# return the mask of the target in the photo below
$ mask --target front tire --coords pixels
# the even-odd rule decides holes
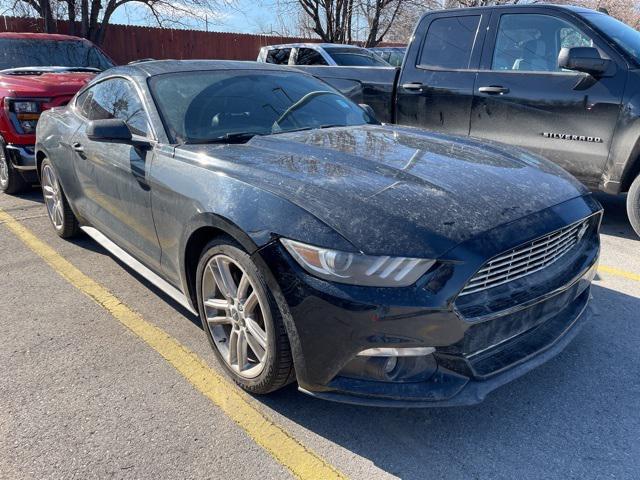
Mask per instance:
[[[45,159],[42,164],[41,169],[41,182],[43,194],[48,216],[57,234],[62,238],[70,238],[76,236],[79,232],[79,225],[76,217],[71,209],[59,183],[58,178],[52,165],[49,159]]]
[[[638,175],[632,184],[628,193],[627,200],[627,210],[630,223],[638,236],[640,236],[640,175]]]
[[[9,158],[3,141],[0,139],[0,191],[9,194],[14,194],[19,193],[24,190],[28,185],[20,173],[13,166]]]
[[[292,377],[293,363],[288,338],[278,306],[262,274],[246,252],[229,238],[217,238],[206,246],[198,264],[196,282],[199,312],[205,332],[220,363],[231,378],[244,390],[257,394],[266,394],[285,386]]]

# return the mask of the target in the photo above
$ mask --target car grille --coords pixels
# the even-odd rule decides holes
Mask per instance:
[[[541,270],[559,259],[581,240],[588,227],[588,218],[568,226],[513,249],[492,259],[481,268],[470,280],[459,295],[467,295],[498,286]]]

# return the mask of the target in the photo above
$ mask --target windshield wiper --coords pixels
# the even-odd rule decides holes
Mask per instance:
[[[303,127],[295,129],[288,130],[284,130],[277,132],[273,132],[272,135],[291,133],[303,131],[305,131],[317,129],[322,129],[338,127],[345,127],[349,125],[339,124],[327,124],[325,125],[315,126]]]
[[[228,143],[243,143],[258,135],[263,135],[263,133],[253,132],[238,132],[236,133],[228,133],[220,137],[211,138],[207,139],[195,139],[184,142],[186,144],[205,144]]]

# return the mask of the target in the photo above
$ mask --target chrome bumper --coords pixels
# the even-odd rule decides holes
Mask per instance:
[[[36,166],[34,147],[28,146],[7,145],[6,147],[13,166],[16,170],[25,171],[36,171]]]

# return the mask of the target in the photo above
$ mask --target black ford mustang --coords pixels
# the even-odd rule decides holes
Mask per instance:
[[[296,379],[301,390],[321,398],[380,405],[459,405],[481,401],[487,393],[557,354],[570,340],[589,313],[587,305],[598,256],[601,207],[578,182],[559,168],[521,150],[403,127],[379,125],[369,114],[324,83],[307,74],[267,64],[203,61],[160,61],[112,69],[100,75],[67,105],[44,113],[37,127],[37,161],[49,217],[59,236],[70,237],[82,229],[110,251],[199,315],[219,362],[240,386],[254,393],[268,393]]]

